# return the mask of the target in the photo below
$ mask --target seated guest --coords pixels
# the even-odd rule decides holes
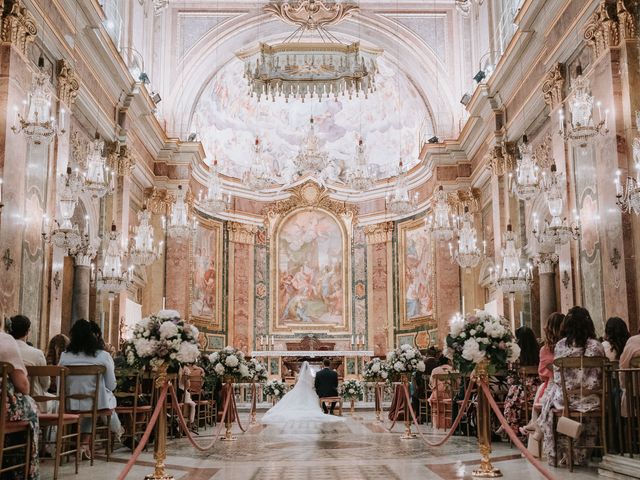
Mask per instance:
[[[47,365],[58,365],[61,355],[66,350],[69,343],[69,338],[63,334],[57,334],[50,339],[47,350],[46,359]],[[57,393],[57,381],[56,377],[51,377],[48,392],[55,394]]]
[[[16,341],[12,336],[0,331],[0,362],[5,362],[13,365],[13,370],[9,377],[7,388],[7,417],[9,421],[24,421],[28,422],[32,431],[32,442],[30,450],[31,462],[27,480],[40,480],[37,439],[39,433],[38,410],[36,404],[29,395],[30,387],[26,368],[20,354],[20,350]],[[5,452],[3,466],[24,462],[16,456],[21,452],[15,451],[12,456]],[[11,438],[7,438],[6,446],[13,443]]]
[[[611,317],[606,321],[604,341],[602,344],[607,358],[611,361],[618,361],[630,336],[630,334],[626,323],[620,317]]]
[[[640,334],[629,337],[619,359],[619,369],[627,369],[631,368],[631,361],[633,358],[640,357]],[[625,389],[623,387],[621,410],[622,417],[627,417],[628,415]],[[625,384],[624,372],[621,372],[620,381],[623,386]]]
[[[59,365],[64,366],[95,365],[103,365],[107,370],[100,380],[98,409],[103,410],[107,409],[114,410],[117,403],[113,391],[116,387],[116,379],[113,359],[107,352],[101,349],[99,328],[96,323],[81,319],[74,323],[70,332],[70,342],[66,351],[61,356]],[[67,394],[91,394],[95,388],[95,382],[93,377],[83,376],[68,376],[67,381]],[[82,447],[84,456],[90,457],[91,418],[82,418],[80,426],[82,434]],[[69,409],[83,411],[92,409],[92,401],[88,400],[69,400]],[[117,415],[114,411],[111,416],[110,429],[115,433],[118,441],[124,431]]]
[[[429,385],[432,391],[428,400],[432,410],[435,415],[432,415],[433,428],[450,428],[450,423],[446,417],[444,403],[451,402],[451,386],[445,382],[436,380],[436,375],[444,374],[454,371],[449,359],[443,356],[440,360],[440,365],[432,370]]]
[[[595,327],[588,311],[582,307],[575,306],[569,310],[564,321],[562,333],[563,337],[556,345],[554,351],[555,359],[570,357],[604,357],[604,350],[600,342],[596,341]],[[554,409],[563,409],[564,401],[559,369],[554,366],[554,381],[548,385],[538,422],[544,436],[544,450],[550,465],[554,464],[556,452],[553,424]],[[592,445],[598,429],[597,418],[582,418],[583,430],[580,438],[574,441],[573,456],[575,465],[586,465],[589,459],[590,449],[585,445]],[[600,372],[596,369],[570,369],[565,372],[565,380],[567,389],[574,389],[579,388],[581,384],[591,389],[600,387]],[[588,412],[599,407],[599,397],[595,396],[572,398],[570,405],[570,409]],[[568,457],[568,440],[566,436],[559,435],[557,450],[559,456],[558,465],[566,465]]]
[[[509,389],[504,401],[504,415],[514,432],[518,433],[525,422],[525,414],[524,410],[525,404],[533,400],[537,387],[540,382],[537,378],[529,376],[525,379],[520,378],[516,370],[507,377]],[[515,334],[518,346],[520,347],[520,355],[516,366],[519,368],[531,366],[537,367],[539,363],[539,347],[535,334],[532,329],[526,326],[522,326],[516,330]],[[526,389],[523,381],[527,381]],[[527,393],[527,398],[525,398],[525,390]]]
[[[21,315],[17,315],[10,318],[6,323],[5,328],[10,335],[16,340],[22,360],[25,366],[46,366],[47,363],[43,352],[25,343],[30,332],[31,323],[28,317]],[[37,377],[33,383],[33,391],[31,392],[33,396],[44,396],[50,385],[50,377]],[[46,403],[40,407],[46,407]]]

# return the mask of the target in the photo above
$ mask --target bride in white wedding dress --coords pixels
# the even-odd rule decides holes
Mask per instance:
[[[315,374],[306,360],[302,366],[296,383],[293,389],[288,392],[278,403],[266,412],[261,421],[264,424],[269,424],[282,423],[300,420],[318,422],[340,422],[345,420],[341,417],[323,413],[319,403],[319,398],[314,388],[314,382]]]

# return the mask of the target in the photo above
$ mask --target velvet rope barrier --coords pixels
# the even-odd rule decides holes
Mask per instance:
[[[227,415],[228,409],[232,406],[233,390],[228,388],[224,404],[221,421],[211,442],[205,446],[200,446],[193,437],[187,425],[183,415],[179,408],[177,411],[177,415],[179,424],[192,446],[198,450],[204,452],[210,450],[214,445],[220,436],[222,428],[226,425],[224,421]],[[171,385],[171,393],[172,401],[178,404],[177,397],[175,390]]]
[[[496,416],[501,424],[504,430],[509,436],[514,445],[518,448],[528,461],[548,480],[555,480],[555,478],[528,450],[522,443],[504,417],[491,393],[489,386],[485,383],[479,381],[478,384],[482,387],[484,394]]]
[[[169,382],[165,382],[152,416],[142,437],[132,456],[125,466],[123,470],[117,478],[117,480],[124,480],[138,459],[149,440],[152,431],[157,421],[164,402],[166,401],[167,394],[170,384]],[[172,392],[174,388],[171,386]]]
[[[234,395],[231,395],[232,406],[232,410],[235,415],[236,421],[238,426],[243,433],[245,433],[246,429],[244,428],[240,422],[240,420]]]

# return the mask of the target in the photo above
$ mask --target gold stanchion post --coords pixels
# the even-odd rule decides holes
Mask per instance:
[[[485,394],[479,385],[478,390],[477,421],[478,435],[478,443],[481,456],[481,462],[479,466],[472,471],[472,476],[479,478],[495,478],[503,476],[500,470],[492,466],[490,457],[491,451],[491,437],[490,406]],[[488,363],[486,360],[477,364],[475,372],[477,381],[488,384]]]
[[[350,403],[350,415],[353,416],[354,416],[355,412],[355,399],[353,398],[351,398]]]
[[[252,395],[251,414],[250,425],[254,426],[257,425],[256,414],[257,393],[257,389],[255,381],[253,381],[252,384]]]
[[[233,414],[237,415],[237,412],[233,411],[232,404],[233,406],[233,399],[230,397],[234,395],[233,388],[233,378],[225,378],[225,388],[227,389],[225,401],[229,401],[229,404],[226,409],[226,415],[224,419],[222,419],[225,423],[225,432],[224,436],[220,437],[220,441],[236,441],[236,437],[232,435],[231,429],[233,424],[231,420]]]
[[[374,398],[376,418],[376,422],[382,423],[382,404],[381,391],[380,386],[378,381],[376,380],[374,390]]]
[[[165,462],[167,454],[166,450],[167,428],[166,401],[166,397],[161,407],[155,429],[154,452],[155,468],[153,474],[145,475],[145,480],[174,480],[173,475],[168,475],[165,471]],[[168,380],[167,375],[167,365],[162,365],[154,369],[156,374],[155,381],[155,388],[159,391],[164,387]]]
[[[407,397],[404,393],[409,391],[409,374],[401,374],[401,388],[403,389],[403,396],[402,394],[404,408],[403,408],[405,431],[401,437],[404,440],[409,440],[414,439],[418,436],[411,431],[411,425],[409,409],[409,399],[405,398]]]

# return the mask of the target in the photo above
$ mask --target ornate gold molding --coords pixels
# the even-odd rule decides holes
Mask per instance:
[[[512,170],[515,166],[514,145],[508,142],[503,142],[499,145],[495,146],[489,151],[485,157],[487,162],[487,166],[491,171],[493,175],[501,176]]]
[[[229,241],[235,243],[239,243],[253,245],[255,242],[255,236],[258,230],[258,227],[252,225],[248,225],[236,222],[228,222],[226,226],[229,236]]]
[[[359,6],[354,4],[340,3],[335,3],[327,5],[321,0],[301,0],[297,2],[273,2],[264,6],[264,11],[272,14],[284,22],[291,25],[302,27],[306,29],[313,30],[321,29],[327,26],[338,24],[352,14],[359,11]]]
[[[556,63],[554,67],[549,71],[547,72],[542,85],[542,91],[545,103],[553,110],[557,106],[561,104],[563,99],[563,87],[565,82],[563,65],[560,63]]]
[[[540,168],[544,169],[549,168],[554,161],[552,149],[552,136],[548,133],[543,140],[535,149],[534,154],[534,158],[536,163]]]
[[[390,242],[392,239],[394,224],[395,223],[390,221],[374,225],[365,226],[364,231],[366,238],[366,243],[369,245]]]
[[[28,44],[35,40],[38,31],[36,22],[34,17],[22,4],[22,0],[14,0],[6,14],[2,16],[2,21],[0,33],[0,41],[5,42],[12,43],[22,54],[26,55]]]
[[[119,176],[125,176],[131,173],[137,161],[138,157],[132,149],[126,145],[120,145],[116,140],[107,145],[107,165]]]
[[[80,79],[76,72],[66,60],[62,59],[57,62],[57,98],[68,106],[72,105],[75,101],[80,87]]]
[[[617,0],[616,11],[618,18],[620,35],[622,39],[631,39],[637,37],[637,26],[633,16],[627,8],[625,0]]]
[[[473,213],[479,211],[480,189],[469,188],[465,190],[459,190],[449,194],[449,204],[462,213],[465,207],[468,207],[469,212]]]
[[[147,207],[153,214],[167,214],[170,207],[175,201],[174,196],[165,189],[160,189],[156,187],[150,187],[145,189],[144,194]]]
[[[612,16],[606,0],[601,0],[599,5],[592,15],[585,27],[583,36],[592,50],[595,59],[603,53],[611,47],[619,45],[620,35],[618,20]]]

